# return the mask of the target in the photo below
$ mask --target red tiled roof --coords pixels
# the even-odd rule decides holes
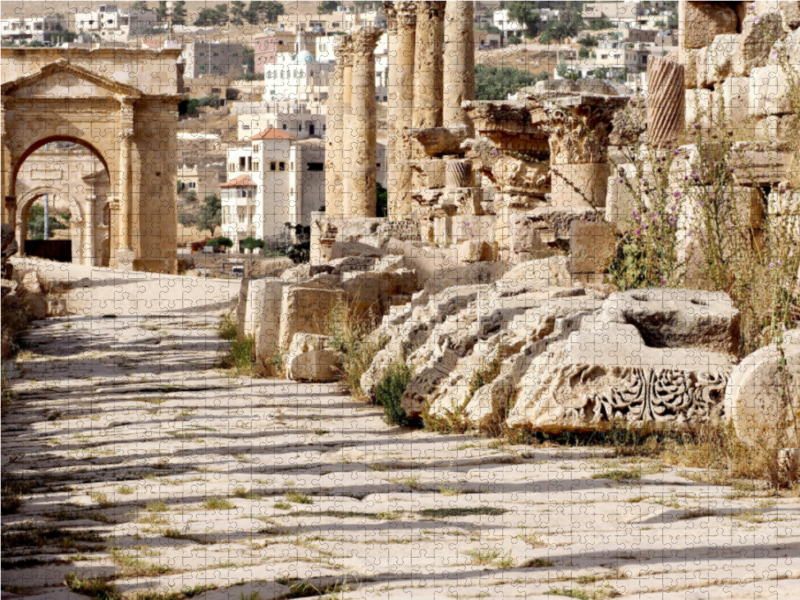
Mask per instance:
[[[282,131],[278,130],[274,128],[268,128],[251,137],[250,140],[274,139],[285,140],[294,140],[295,138],[291,135]]]
[[[219,186],[221,188],[248,187],[258,187],[253,181],[247,174],[244,174],[224,183]]]

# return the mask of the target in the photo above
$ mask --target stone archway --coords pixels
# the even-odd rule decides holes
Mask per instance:
[[[4,49],[0,50],[3,65],[2,104],[2,175],[3,221],[16,225],[18,206],[16,175],[28,155],[50,141],[70,141],[89,147],[100,160],[108,173],[113,199],[109,229],[111,244],[110,267],[175,273],[177,258],[177,167],[174,160],[177,147],[177,105],[182,99],[177,63],[181,50],[146,51],[142,50]]]
[[[73,254],[73,262],[83,262],[76,259],[76,251],[81,249],[83,241],[83,229],[84,219],[79,203],[67,192],[56,186],[41,186],[28,191],[20,197],[16,213],[15,228],[15,234],[19,247],[19,256],[25,256],[25,243],[27,239],[28,220],[31,207],[41,198],[48,196],[54,199],[59,196],[67,195],[70,214],[69,223]]]

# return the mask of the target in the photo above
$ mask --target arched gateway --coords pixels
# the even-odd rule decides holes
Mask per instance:
[[[3,70],[1,118],[3,222],[17,225],[19,205],[16,186],[17,173],[27,157],[45,144],[54,141],[71,141],[91,149],[108,172],[111,187],[109,220],[110,248],[107,264],[115,268],[168,272],[175,272],[177,248],[176,196],[177,192],[176,134],[182,77],[177,62],[181,50],[60,49],[56,48],[15,49],[3,48],[0,52]]]

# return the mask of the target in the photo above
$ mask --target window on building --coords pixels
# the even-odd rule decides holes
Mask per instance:
[[[236,167],[235,163],[230,163],[229,166],[229,171],[234,172],[235,172],[236,169],[234,168]]]
[[[199,68],[200,71],[205,71],[205,67],[204,65],[200,65]]]
[[[310,135],[314,135],[315,133],[315,127],[312,123],[309,127],[309,133]]]
[[[246,160],[247,159],[243,156],[241,157],[239,157],[239,170],[241,171],[245,170]]]
[[[213,71],[217,71],[219,70],[218,66],[213,66]]]
[[[287,125],[285,124],[283,124],[282,127],[283,130],[286,130],[287,129]]]
[[[285,171],[285,164],[284,162],[280,162],[279,165],[279,170],[281,171]]]
[[[243,125],[242,124],[242,129],[245,130],[250,130],[250,125],[245,125],[247,124]]]
[[[294,171],[294,163],[292,162],[290,162],[290,171]]]
[[[271,162],[270,165],[270,171],[275,171],[276,169],[276,162]]]
[[[247,157],[248,171],[252,171],[252,157]]]
[[[324,163],[314,162],[309,162],[307,165],[307,170],[310,171],[323,171],[324,169]]]
[[[218,52],[213,52],[212,56],[214,57],[218,57],[219,56]]]
[[[253,170],[255,171],[259,171],[260,169],[260,162],[258,161],[253,161]]]
[[[255,152],[258,152],[259,148],[259,144],[258,143],[254,143],[252,146],[252,150]]]
[[[381,163],[377,163],[376,166],[377,169],[380,169],[381,167]]]
[[[303,131],[303,128],[302,124],[298,124],[298,131]]]
[[[195,189],[196,187],[196,183],[194,182],[189,182],[188,185],[189,189]]]
[[[199,52],[199,56],[201,57],[205,56],[205,53],[203,52]]]

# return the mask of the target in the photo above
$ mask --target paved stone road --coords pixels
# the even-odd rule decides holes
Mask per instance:
[[[216,316],[193,314],[186,316],[68,317],[39,322],[28,337],[29,348],[8,372],[16,397],[3,407],[2,442],[4,484],[29,485],[17,513],[3,515],[3,598],[19,594],[50,600],[72,598],[64,584],[66,575],[113,577],[121,593],[176,592],[202,599],[263,600],[317,595],[320,589],[337,598],[557,598],[557,594],[581,598],[800,598],[800,501],[696,483],[685,472],[650,462],[622,462],[597,451],[508,446],[467,435],[447,436],[388,427],[377,408],[358,403],[326,386],[232,377],[214,367],[224,344],[215,336]],[[641,479],[625,482],[602,477],[611,470],[642,471]]]

